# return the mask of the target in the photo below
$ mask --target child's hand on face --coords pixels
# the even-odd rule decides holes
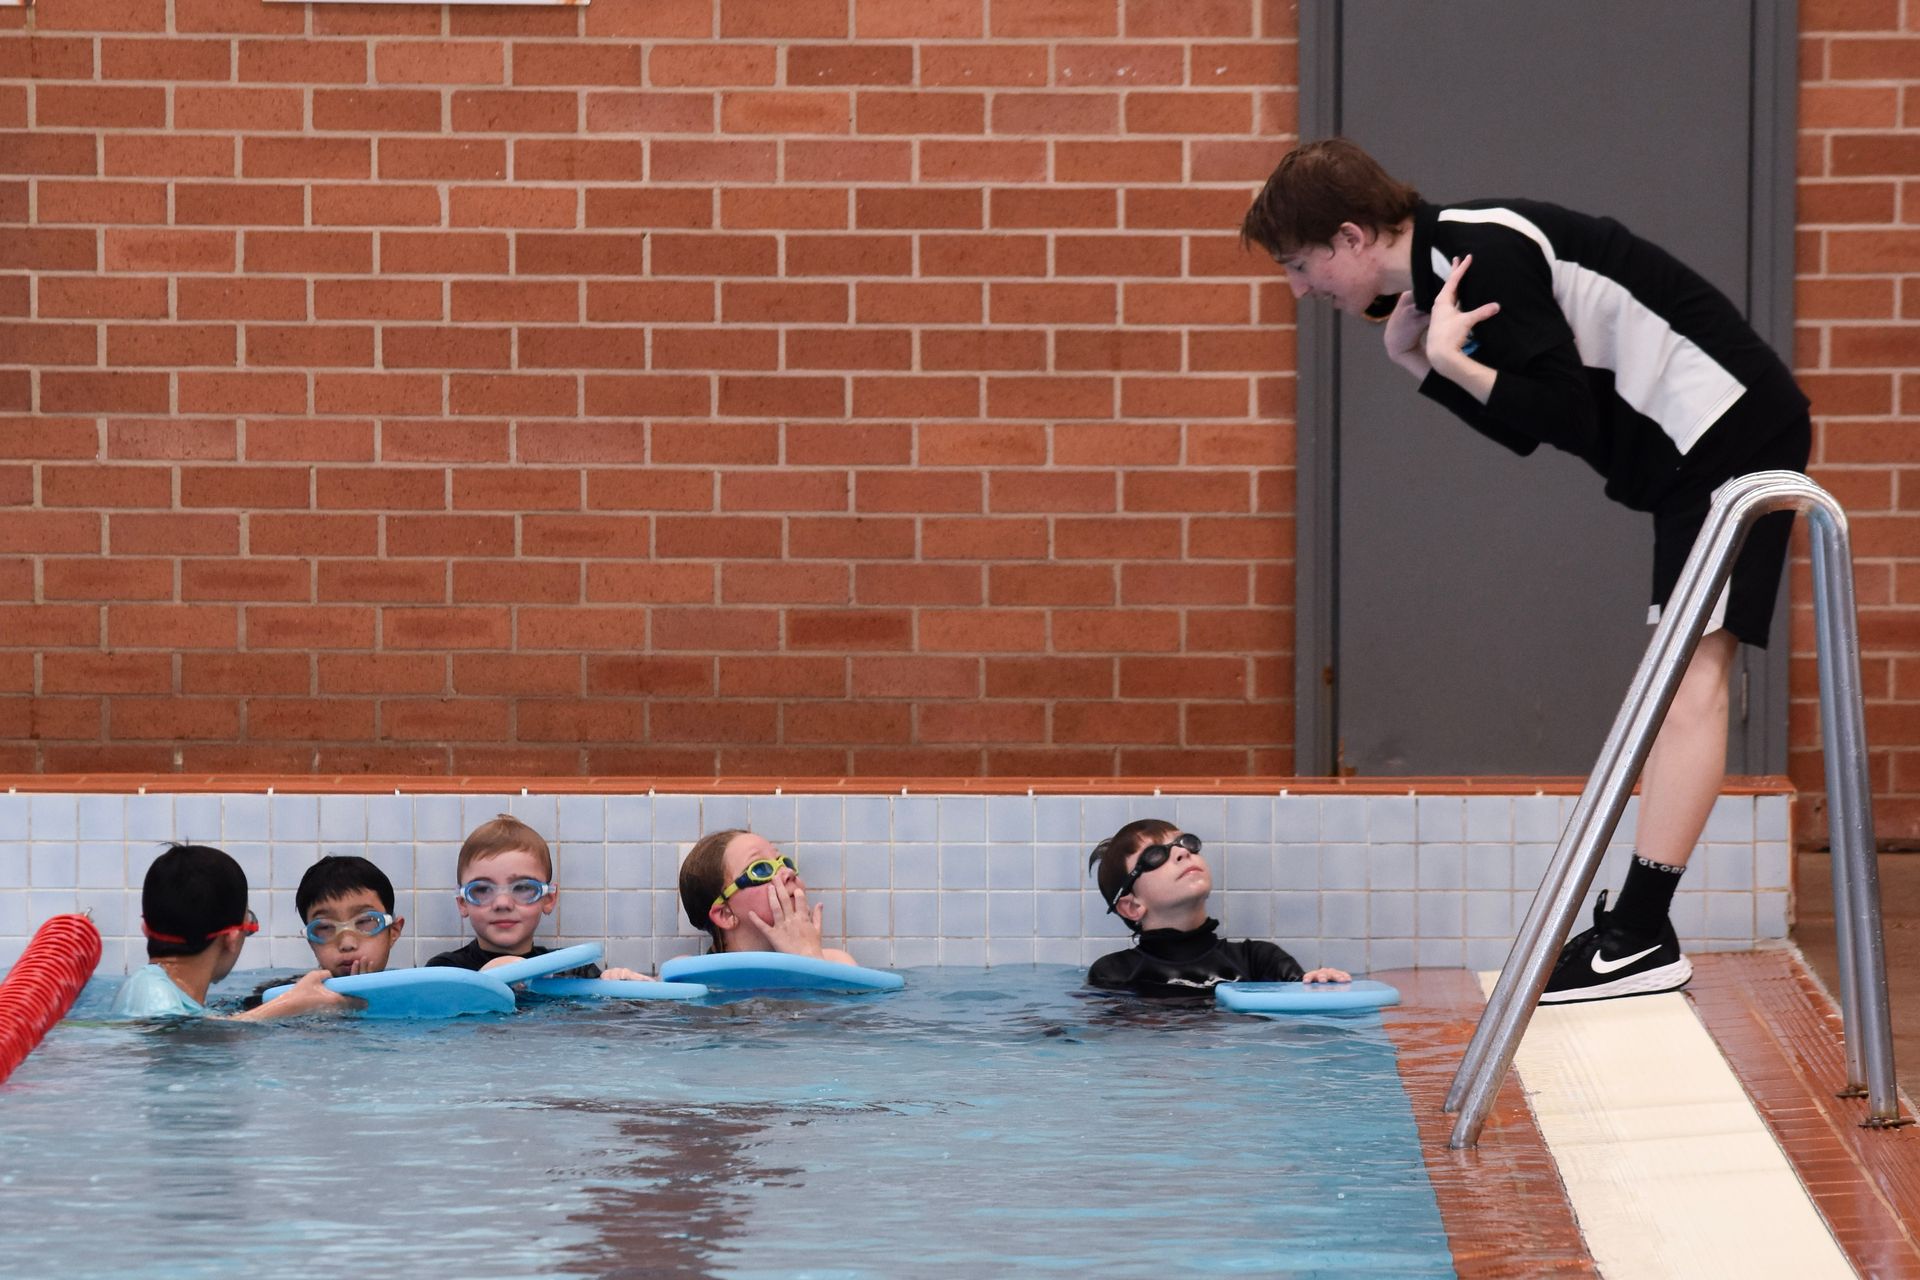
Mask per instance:
[[[1351,976],[1348,972],[1329,967],[1322,967],[1306,973],[1301,980],[1306,983],[1341,982],[1351,982]]]
[[[622,967],[614,967],[603,970],[601,976],[603,980],[628,981],[657,981],[650,975]]]
[[[777,952],[822,957],[822,935],[823,907],[816,905],[809,909],[804,886],[796,879],[773,882],[767,895],[772,918],[766,920],[750,910],[741,917]]]

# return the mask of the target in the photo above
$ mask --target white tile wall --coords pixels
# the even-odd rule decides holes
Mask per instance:
[[[57,912],[90,909],[107,942],[103,973],[140,963],[139,884],[164,839],[219,843],[245,867],[264,926],[243,964],[295,966],[310,958],[293,916],[292,893],[304,869],[325,852],[369,856],[393,878],[409,927],[395,958],[409,964],[465,941],[452,893],[456,852],[466,830],[500,812],[514,812],[550,838],[564,892],[550,935],[555,943],[606,940],[610,962],[648,969],[702,942],[682,916],[676,889],[678,861],[703,831],[746,825],[791,849],[825,903],[831,938],[869,965],[1083,963],[1125,944],[1126,930],[1100,901],[1087,872],[1086,851],[1131,818],[1164,815],[1207,840],[1216,882],[1214,912],[1233,934],[1274,938],[1304,961],[1364,971],[1412,965],[1498,966],[1575,803],[1571,796],[1430,796],[620,795],[84,795],[0,794],[0,968],[12,963],[37,925]],[[1786,937],[1791,859],[1787,796],[1727,796],[1718,801],[1674,907],[1682,940],[1695,949],[1745,949]],[[1595,885],[1617,887],[1632,849],[1631,807]]]

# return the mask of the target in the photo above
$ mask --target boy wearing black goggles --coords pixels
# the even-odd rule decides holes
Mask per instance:
[[[1157,995],[1205,994],[1222,981],[1277,981],[1346,982],[1351,976],[1343,971],[1324,967],[1308,972],[1290,955],[1274,943],[1256,940],[1228,941],[1217,937],[1218,924],[1206,911],[1213,880],[1198,837],[1164,821],[1148,819],[1129,823],[1094,849],[1089,860],[1109,912],[1118,915],[1136,935],[1134,947],[1099,958],[1090,969],[1087,981],[1097,987]]]

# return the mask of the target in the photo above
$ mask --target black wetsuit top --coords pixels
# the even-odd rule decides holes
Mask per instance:
[[[1217,937],[1218,922],[1210,918],[1195,930],[1157,929],[1141,932],[1134,948],[1102,956],[1090,968],[1087,979],[1090,985],[1151,995],[1174,996],[1206,995],[1221,981],[1299,982],[1305,971],[1291,955],[1274,943],[1255,940],[1227,941]]]
[[[487,963],[503,958],[501,954],[482,950],[477,939],[460,948],[436,955],[425,962],[426,967],[455,967],[479,972]],[[549,976],[571,978],[600,978],[601,968],[589,964]],[[553,949],[535,945],[525,956],[506,957],[516,959],[530,958],[551,953]]]

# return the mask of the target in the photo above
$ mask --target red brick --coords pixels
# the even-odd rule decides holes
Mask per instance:
[[[586,379],[585,397],[586,413],[591,416],[645,416],[657,414],[696,414],[708,412],[711,407],[710,380],[706,377],[687,377],[659,375],[589,375]]]
[[[100,601],[167,601],[173,597],[173,568],[170,560],[120,559],[109,560],[89,557],[84,559],[48,558],[42,563],[42,594],[47,601],[83,600]]]
[[[229,601],[245,603],[274,601],[303,602],[312,599],[311,570],[306,562],[297,560],[280,561],[252,558],[238,561],[226,560],[189,559],[181,562],[181,601]]]
[[[383,329],[381,339],[381,364],[388,369],[415,368],[441,369],[482,368],[504,369],[512,364],[512,331],[507,329],[485,329],[463,326],[410,326]]]
[[[248,517],[248,548],[255,555],[368,556],[376,554],[379,546],[379,517],[372,516],[254,513]]]
[[[96,276],[65,277],[42,275],[37,280],[38,314],[43,318],[82,317],[101,318],[148,319],[165,318],[168,313],[168,287],[165,279],[107,279]]]
[[[115,458],[158,459],[172,460],[191,459],[230,460],[238,457],[236,423],[230,420],[198,420],[179,418],[164,418],[155,420],[125,419],[110,420],[107,425],[107,456]]]
[[[1050,79],[1049,50],[1046,46],[1026,46],[1001,43],[982,44],[922,44],[919,50],[921,65],[919,83],[926,87],[1044,86]]]
[[[382,179],[413,179],[431,181],[500,181],[507,177],[506,142],[481,139],[423,139],[383,136],[377,142],[377,176]]]
[[[866,90],[856,94],[855,121],[857,132],[864,134],[899,134],[919,137],[930,135],[977,134],[985,132],[985,98],[984,94],[959,92]]]
[[[503,741],[510,736],[512,721],[512,704],[506,700],[478,700],[469,696],[458,698],[383,700],[379,705],[378,738],[394,740],[419,740],[433,742],[466,741]]]
[[[912,274],[912,239],[908,236],[812,236],[794,235],[787,238],[786,275],[794,277],[821,276],[906,276]]]
[[[48,649],[57,647],[94,646],[99,645],[101,609],[94,605],[58,605],[25,604],[21,605],[0,605],[0,646]],[[29,547],[7,549],[34,550]]]
[[[160,87],[115,87],[99,85],[81,86],[45,84],[36,87],[34,95],[34,118],[37,129],[76,127],[148,129],[165,128],[167,121],[166,90]]]
[[[234,507],[244,509],[273,508],[303,508],[309,505],[311,480],[308,469],[297,467],[270,467],[255,464],[235,466],[184,466],[180,468],[180,502],[183,507]]]
[[[531,323],[578,320],[580,312],[580,285],[572,282],[490,281],[454,281],[451,286],[452,302],[451,320],[460,321],[515,320]],[[592,316],[597,320],[625,317]]]
[[[847,569],[842,565],[780,563],[776,564],[728,564],[721,567],[720,602],[730,605],[779,603],[825,605],[846,605],[852,602]]]
[[[447,473],[440,469],[385,466],[370,470],[359,467],[316,469],[316,506],[322,509],[371,510],[384,512],[398,510],[443,510],[446,506]]]
[[[592,139],[515,139],[513,146],[512,176],[516,182],[539,181],[577,183],[586,182],[638,183],[645,174],[645,143],[640,141]]]
[[[142,514],[115,512],[108,517],[108,549],[115,556],[147,554],[176,555],[236,555],[240,547],[240,524],[237,516],[190,514]]]
[[[178,318],[182,320],[219,319],[305,319],[307,312],[307,285],[304,279],[179,279],[175,286],[178,302]],[[146,282],[128,281],[130,289]]]
[[[902,45],[873,45],[837,43],[821,45],[787,45],[786,50],[786,83],[797,88],[833,85],[908,85],[914,81],[914,48]]]
[[[708,471],[649,468],[642,470],[593,470],[587,475],[587,507],[597,510],[652,510],[711,511],[714,504],[714,474]]]
[[[641,236],[610,234],[524,232],[516,235],[515,271],[523,275],[645,275],[644,251],[645,241]]]
[[[579,402],[577,379],[568,375],[550,376],[534,375],[453,373],[448,378],[448,404],[454,414],[497,415],[575,413]]]
[[[645,558],[652,521],[646,516],[607,515],[529,515],[521,519],[521,554],[534,557],[553,556],[605,559]]]
[[[180,692],[187,694],[228,693],[239,694],[283,694],[304,695],[312,692],[309,660],[305,654],[187,653],[180,655]]]
[[[776,82],[777,46],[703,43],[684,45],[665,44],[655,46],[647,55],[648,83],[661,86],[725,86],[771,85]]]
[[[715,600],[714,567],[704,563],[594,563],[586,566],[587,585],[585,598],[593,603],[710,604]]]
[[[578,223],[577,196],[572,190],[539,188],[455,187],[449,193],[448,224],[454,226],[514,227],[570,229]]]
[[[337,274],[364,274],[372,272],[372,235],[361,232],[313,231],[268,231],[250,230],[244,233],[243,265],[247,272],[304,274],[318,272]],[[383,266],[392,269],[383,259]]]
[[[634,44],[584,44],[576,40],[560,43],[516,42],[512,47],[512,82],[518,85],[638,85],[642,78],[641,46]]]
[[[846,393],[843,379],[835,377],[757,377],[723,374],[718,380],[718,412],[728,416],[763,417],[838,417],[846,413]]]
[[[713,132],[716,113],[712,93],[626,92],[598,92],[586,95],[586,125],[588,133],[681,134],[703,134]]]
[[[256,741],[283,739],[303,741],[366,741],[374,736],[374,705],[367,701],[332,698],[256,698],[246,701],[248,737]]]
[[[505,556],[514,554],[514,523],[511,518],[496,516],[448,515],[419,516],[390,515],[383,517],[386,533],[386,550],[389,555],[439,557]]]
[[[244,227],[265,225],[300,226],[306,222],[305,189],[299,185],[255,183],[179,183],[175,185],[173,221],[177,224]]]
[[[108,733],[114,739],[207,740],[233,741],[240,736],[239,705],[231,700],[211,698],[182,698],[169,696],[156,698],[116,697],[108,700]]]
[[[1117,662],[1140,662],[1140,658],[1058,658],[1047,656],[1043,658],[988,658],[987,663],[987,698],[992,699],[1112,699],[1114,695],[1114,667]]]
[[[844,37],[849,35],[849,0],[788,0],[783,4],[769,5],[760,0],[720,0],[720,34],[723,38]]]
[[[913,181],[914,145],[913,141],[875,141],[839,140],[830,142],[796,139],[783,143],[784,175],[788,182],[886,182],[903,184]]]
[[[861,564],[856,569],[854,597],[861,606],[890,605],[976,605],[983,601],[981,572],[978,567],[970,565],[884,564]]]
[[[364,84],[367,79],[367,44],[357,40],[300,40],[283,38],[267,40],[238,40],[238,79],[247,82]]]
[[[857,556],[863,559],[910,558],[915,555],[913,520],[850,516],[797,518],[790,521],[790,554],[797,558],[843,558]]]
[[[648,365],[645,333],[637,328],[604,328],[553,327],[519,329],[518,361],[521,368],[639,369]],[[659,338],[660,331],[656,331],[653,365],[657,368],[684,367],[681,362],[664,357]]]
[[[913,364],[912,334],[904,330],[835,329],[829,330],[789,329],[785,336],[785,368],[793,369],[842,370],[850,372],[865,370],[909,370]],[[771,361],[765,367],[774,367]]]
[[[0,323],[0,351],[9,363],[40,365],[96,365],[98,361],[97,327],[93,325],[69,324],[58,325],[43,323]]]
[[[524,697],[543,695],[578,695],[581,691],[581,658],[576,655],[531,655],[503,653],[499,654],[452,654],[452,688],[459,694],[506,693]]]
[[[653,739],[661,742],[770,741],[777,736],[777,708],[771,704],[720,701],[719,702],[655,702],[650,709],[649,724]]]
[[[819,134],[845,134],[851,127],[851,103],[848,94],[840,92],[807,90],[791,92],[726,92],[721,95],[720,129],[728,133]]]
[[[735,608],[660,608],[653,611],[653,648],[663,651],[691,650],[701,652],[749,652],[764,654],[778,648],[780,639],[780,613],[775,609]]]
[[[565,563],[531,563],[507,561],[458,561],[453,564],[452,599],[458,603],[576,603],[582,599],[579,566]]]
[[[519,649],[558,649],[569,652],[609,649],[629,651],[647,648],[647,610],[643,608],[615,608],[569,604],[564,608],[541,608],[537,606],[519,606],[516,628]]]
[[[102,140],[104,156],[101,172],[111,176],[194,177],[232,177],[236,172],[234,141],[230,138],[192,135],[126,135],[106,134]]]
[[[1180,704],[1172,702],[1158,703],[1059,703],[1053,711],[1053,738],[1059,743],[1165,743],[1179,741]]]
[[[448,607],[444,608],[387,608],[380,611],[381,644],[386,649],[501,649],[509,647],[512,628],[510,611],[504,607]]]
[[[776,518],[745,516],[689,516],[661,516],[657,522],[655,554],[664,558],[733,559],[777,559],[781,556],[782,522]]]
[[[363,561],[331,559],[320,561],[317,566],[317,599],[321,602],[368,602],[426,604],[444,604],[447,596],[445,567],[435,563],[411,563],[380,560]]]
[[[410,40],[398,42],[379,42],[374,47],[375,78],[382,83],[420,83],[434,85],[472,84],[499,84],[505,81],[505,45],[496,41],[473,40],[433,41]]]
[[[198,373],[182,372],[177,375],[179,408],[182,412],[216,414],[261,413],[304,413],[308,406],[307,376],[303,373]]]
[[[373,330],[370,326],[323,325],[319,326],[281,326],[255,324],[247,326],[247,361],[253,365],[310,367],[372,367],[374,353]]]
[[[137,80],[162,82],[231,79],[233,70],[230,41],[222,40],[195,40],[179,39],[155,40],[102,38],[99,42],[99,73],[102,80]]]
[[[592,228],[615,227],[645,227],[704,229],[714,226],[712,193],[706,190],[613,188],[590,188],[586,191],[585,226]]]
[[[0,77],[15,79],[87,80],[94,77],[94,42],[93,37],[75,38],[30,34],[0,36]]]
[[[174,29],[181,32],[288,34],[299,34],[305,30],[305,15],[302,11],[284,9],[278,6],[256,5],[249,0],[174,0]]]
[[[444,693],[447,682],[447,660],[439,654],[407,652],[343,652],[339,654],[321,654],[315,663],[317,693]],[[277,688],[268,693],[285,693]]]
[[[240,642],[240,609],[199,604],[108,604],[108,644],[117,649],[234,649]],[[174,685],[170,675],[155,691],[162,694]],[[182,693],[197,693],[182,681]],[[305,679],[301,679],[301,689],[305,689]]]
[[[1183,149],[1181,142],[1098,142],[1062,141],[1054,144],[1054,181],[1062,183],[1178,183],[1185,179]]]
[[[93,230],[28,228],[11,228],[4,241],[0,241],[0,268],[23,269],[35,271],[93,271],[96,266],[96,234]]]
[[[39,383],[39,408],[42,412],[57,413],[77,412],[144,413],[166,412],[171,408],[168,375],[117,371],[101,372],[60,371],[48,370],[41,373]]]
[[[382,424],[381,457],[388,461],[479,462],[505,462],[510,460],[511,450],[508,424],[504,422],[434,420],[418,422],[389,418]],[[520,426],[524,432],[535,428],[538,424],[525,423]]]
[[[918,650],[924,653],[956,652],[965,654],[1007,652],[1032,652],[1046,648],[1046,617],[1041,611],[997,609],[927,609],[920,612]]]
[[[840,697],[846,695],[848,660],[838,657],[770,655],[742,658],[721,657],[718,661],[718,692],[724,697]],[[863,659],[862,665],[876,661],[890,661],[883,658]]]
[[[67,466],[43,464],[41,468],[41,503],[47,507],[163,507],[170,504],[171,472],[166,467],[121,466],[102,467],[96,464]]]
[[[1023,39],[1047,37],[1112,37],[1118,35],[1118,6],[1111,0],[1055,0],[1045,6],[1000,6],[993,11],[988,34],[998,39]]]
[[[545,133],[570,133],[575,131],[578,114],[577,96],[571,93],[511,90],[456,90],[451,95],[451,129],[459,133],[505,133],[517,135]]]
[[[440,283],[427,281],[358,279],[354,280],[315,280],[313,291],[314,319],[435,320],[442,318]]]
[[[205,130],[215,132],[299,132],[304,128],[305,108],[301,90],[289,88],[198,87],[178,84],[174,89],[173,128],[183,130]]]

